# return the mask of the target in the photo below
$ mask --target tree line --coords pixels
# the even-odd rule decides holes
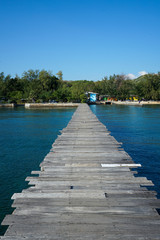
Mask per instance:
[[[43,70],[28,70],[23,73],[21,77],[17,75],[13,78],[9,75],[5,76],[3,72],[0,75],[0,102],[12,102],[16,103],[29,102],[47,102],[51,101],[64,102],[86,102],[87,100],[86,92],[95,92],[100,95],[105,96],[109,98],[114,98],[119,100],[123,100],[130,99],[135,96],[140,100],[144,99],[147,100],[160,100],[160,72],[156,74],[147,74],[138,78],[133,80],[129,79],[124,75],[115,75],[103,78],[102,80],[98,81],[78,80],[80,81],[67,81],[63,80],[63,75],[62,71],[60,71],[54,75],[49,71]]]

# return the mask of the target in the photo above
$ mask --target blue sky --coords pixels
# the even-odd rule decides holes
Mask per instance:
[[[104,76],[108,76],[114,74],[132,74],[137,76],[146,72],[157,73],[160,69],[160,0],[68,0],[0,0],[0,72],[14,76],[17,74],[21,76],[23,72],[30,69],[49,70],[54,74],[62,70],[64,80],[77,80],[81,79],[94,80],[101,80]]]

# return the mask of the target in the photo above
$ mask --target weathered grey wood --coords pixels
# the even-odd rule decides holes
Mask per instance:
[[[157,200],[155,191],[148,191],[147,186],[151,186],[154,184],[144,177],[135,177],[136,172],[131,169],[138,167],[127,153],[122,148],[122,144],[117,142],[102,123],[101,124],[86,104],[81,104],[77,109],[67,127],[59,132],[61,133],[53,144],[52,148],[40,165],[41,171],[32,171],[33,176],[26,179],[31,187],[22,191],[22,193],[15,193],[12,197],[15,209],[12,215],[7,215],[3,222],[4,225],[10,225],[2,240],[35,240],[65,240],[151,240],[160,240],[160,217],[155,209],[160,207],[160,200]],[[39,175],[38,177],[33,174]]]

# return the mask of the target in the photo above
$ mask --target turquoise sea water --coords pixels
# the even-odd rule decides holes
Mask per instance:
[[[103,124],[106,126],[109,131],[111,131],[111,135],[115,137],[118,142],[122,142],[123,144],[122,146],[125,150],[132,158],[134,162],[142,164],[142,168],[138,168],[138,176],[142,176],[146,177],[154,183],[156,187],[150,187],[150,189],[154,190],[158,193],[157,197],[160,198],[160,106],[156,106],[152,105],[148,106],[126,106],[108,105],[100,106],[92,105],[91,108],[92,110]]]
[[[75,108],[53,109],[43,109],[31,110],[20,107],[13,109],[0,109],[0,222],[6,214],[10,214],[12,212],[11,205],[11,196],[16,192],[20,192],[25,188],[27,188],[27,183],[24,181],[27,176],[29,176],[32,170],[39,170],[39,165],[43,160],[45,156],[49,151],[60,130],[66,126],[71,118]],[[102,123],[106,125],[107,129],[111,131],[111,133],[118,141],[123,143],[123,147],[130,155],[136,163],[142,163],[142,168],[138,170],[140,176],[144,176],[153,181],[155,185],[155,189],[158,193],[158,197],[160,197],[160,106],[146,106],[142,107],[132,106],[122,106],[108,105],[100,106],[92,105],[91,109],[97,116]],[[0,231],[2,235],[6,228],[1,226]]]
[[[12,195],[16,192],[21,192],[25,188],[27,188],[27,183],[24,181],[27,176],[29,176],[32,170],[39,170],[39,165],[43,160],[45,156],[49,151],[52,144],[60,133],[59,130],[62,130],[68,123],[71,118],[75,108],[47,109],[38,109],[34,110],[24,109],[23,107],[19,107],[14,109],[0,109],[0,223],[6,214],[10,214],[13,210],[11,206],[12,201],[10,200]],[[0,229],[0,235],[3,234],[6,228],[1,226]]]

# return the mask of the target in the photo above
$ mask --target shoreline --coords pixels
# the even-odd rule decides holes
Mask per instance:
[[[142,101],[138,102],[134,101],[136,102],[132,101],[113,101],[110,103],[120,105],[136,105],[140,106],[145,105],[160,105],[160,101]]]
[[[46,108],[62,107],[77,107],[81,104],[77,103],[25,103],[25,108],[44,108],[48,107]]]
[[[7,103],[3,103],[5,104],[0,103],[0,108],[6,107],[9,108],[14,108],[15,106],[15,104],[13,103],[9,104]]]
[[[0,108],[12,108],[20,106],[24,106],[26,108],[49,108],[66,107],[77,107],[82,103],[32,103],[18,104],[10,103],[12,104],[4,103],[5,104],[0,103]],[[96,105],[104,104],[105,106],[106,104],[127,105],[139,106],[148,105],[160,105],[160,101],[127,101],[114,101],[104,102],[104,101],[97,104],[96,102]]]

